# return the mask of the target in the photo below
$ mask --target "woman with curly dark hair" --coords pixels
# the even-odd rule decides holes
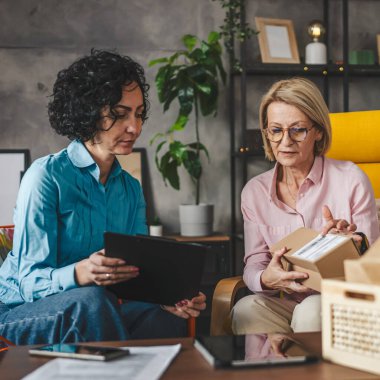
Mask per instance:
[[[139,182],[122,169],[115,156],[129,154],[141,132],[143,123],[147,119],[149,86],[145,81],[143,68],[129,57],[124,57],[115,52],[92,50],[90,55],[82,58],[58,73],[48,111],[51,125],[59,135],[67,136],[72,141],[68,147],[60,152],[36,160],[24,175],[19,193],[14,217],[15,229],[13,248],[0,269],[0,334],[18,344],[111,340],[181,336],[186,332],[184,319],[198,315],[205,307],[205,296],[201,294],[190,301],[179,303],[175,308],[139,302],[125,302],[120,305],[114,296],[104,287],[139,276],[139,268],[129,265],[120,259],[104,257],[103,231],[131,234],[146,234],[145,203]]]

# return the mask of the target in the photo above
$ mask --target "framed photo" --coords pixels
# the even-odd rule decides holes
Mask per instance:
[[[255,19],[259,42],[260,51],[263,63],[300,63],[298,49],[292,21],[287,19],[277,19],[256,17]]]
[[[27,149],[0,149],[0,171],[2,179],[0,189],[0,225],[13,225],[13,212],[16,202],[19,188],[22,177],[24,173],[30,165],[30,151]]]
[[[380,34],[377,34],[377,46],[378,60],[378,64],[380,64]]]
[[[145,148],[134,148],[132,153],[125,155],[118,155],[117,158],[122,168],[139,181],[144,190],[145,181],[146,175],[145,177],[146,163],[146,152]]]

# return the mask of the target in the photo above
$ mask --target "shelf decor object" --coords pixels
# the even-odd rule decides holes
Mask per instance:
[[[355,65],[353,64],[366,65],[371,65],[375,64],[375,55],[373,50],[354,50],[349,52],[349,64]]]
[[[152,236],[162,236],[163,234],[163,226],[159,218],[159,217],[156,216],[153,220],[151,224],[149,226],[149,235]]]
[[[128,155],[118,155],[117,158],[122,168],[139,181],[142,187],[144,188],[145,182],[146,157],[146,152],[145,148],[134,148],[132,152]]]
[[[321,21],[317,20],[313,20],[308,27],[308,32],[309,36],[314,40],[306,46],[305,59],[305,64],[327,64],[327,51],[326,46],[321,40],[325,34],[325,28]]]
[[[257,30],[262,63],[300,63],[298,49],[292,20],[284,19],[278,19],[255,17],[255,21]]]
[[[21,180],[23,175],[28,168],[31,162],[30,153],[29,149],[0,149],[0,170],[3,177],[2,184],[0,188],[0,225],[8,225],[13,223],[13,211],[16,204],[17,196]]]

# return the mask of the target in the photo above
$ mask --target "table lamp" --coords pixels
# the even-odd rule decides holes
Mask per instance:
[[[313,20],[309,25],[308,30],[308,34],[312,37],[313,41],[306,46],[305,63],[308,64],[327,64],[327,52],[326,45],[319,41],[324,36],[325,32],[325,28],[321,21]]]

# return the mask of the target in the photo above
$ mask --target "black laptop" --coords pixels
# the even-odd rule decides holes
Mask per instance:
[[[141,235],[129,235],[105,232],[104,236],[106,257],[123,258],[128,265],[134,265],[140,269],[139,277],[107,287],[120,298],[128,300],[134,300],[167,305],[172,305],[184,299],[190,299],[198,295],[202,276],[206,252],[210,249],[210,246],[196,243],[181,242],[171,239]]]

